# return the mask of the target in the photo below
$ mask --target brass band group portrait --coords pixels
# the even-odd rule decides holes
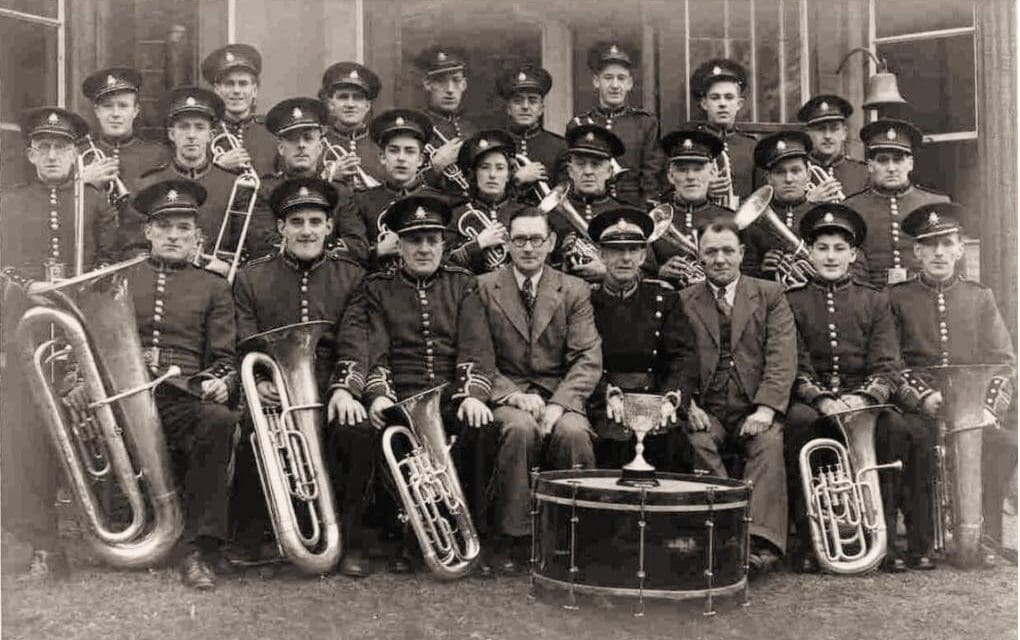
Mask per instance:
[[[469,50],[438,42],[414,59],[423,76],[420,104],[373,110],[384,79],[360,63],[340,61],[323,70],[321,85],[255,113],[263,58],[250,44],[227,44],[202,59],[203,86],[176,86],[159,106],[165,142],[138,136],[140,71],[120,66],[96,70],[80,84],[92,114],[42,104],[23,112],[20,127],[31,177],[0,194],[0,274],[3,356],[1,434],[4,535],[32,548],[16,571],[31,579],[57,579],[73,569],[58,531],[57,490],[70,497],[91,551],[113,569],[175,567],[185,586],[209,591],[246,566],[288,566],[305,575],[430,572],[440,579],[526,577],[538,594],[573,605],[587,595],[676,600],[746,595],[749,581],[780,570],[845,575],[1001,564],[1003,503],[1016,462],[1015,347],[991,290],[967,274],[964,238],[975,235],[980,215],[911,176],[925,134],[908,120],[885,117],[882,105],[903,102],[894,87],[875,86],[863,105],[832,95],[813,95],[797,111],[798,124],[761,136],[740,129],[749,72],[733,59],[713,58],[693,69],[688,87],[705,118],[669,129],[632,94],[641,66],[623,43],[606,39],[587,56],[595,107],[570,119],[563,137],[544,128],[545,99],[557,78],[534,64],[505,65],[494,83],[506,124],[484,129],[462,107],[465,93],[479,90]],[[860,109],[878,111],[859,132],[865,156],[849,156],[847,118]]]

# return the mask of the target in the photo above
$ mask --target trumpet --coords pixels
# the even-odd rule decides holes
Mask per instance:
[[[443,176],[455,183],[466,193],[469,191],[470,186],[460,167],[454,162],[444,168],[442,172]],[[431,159],[438,150],[430,143],[426,143],[424,149]],[[447,144],[449,140],[445,138],[438,128],[433,127],[433,132],[442,144]]]
[[[736,211],[740,204],[740,200],[733,190],[732,179],[733,179],[730,159],[727,151],[725,149],[719,154],[715,166],[716,175],[721,174],[729,179],[730,186],[726,196],[714,198],[713,202],[718,205]]]
[[[573,269],[593,261],[598,255],[598,250],[592,241],[588,233],[588,224],[569,200],[568,195],[570,187],[569,182],[564,182],[551,189],[538,205],[538,209],[547,215],[554,211],[564,218],[576,232],[576,236],[569,245],[565,241],[563,260],[568,269]]]
[[[676,250],[675,254],[681,258],[683,265],[683,272],[682,277],[685,285],[704,281],[706,277],[700,261],[697,244],[693,238],[682,232],[673,224],[675,213],[675,208],[667,202],[656,206],[648,214],[652,219],[654,223],[653,231],[649,238],[649,242],[654,242],[659,239],[665,240],[670,246]]]
[[[440,415],[441,385],[418,394],[384,410],[388,425],[383,434],[382,447],[387,464],[405,512],[402,517],[409,521],[420,545],[425,563],[435,575],[443,579],[455,579],[470,573],[480,554],[480,541],[473,522],[450,454],[455,438],[447,442]],[[399,450],[405,452],[399,459],[396,444],[400,439],[405,441]]]
[[[819,185],[833,178],[824,168],[814,163],[809,161],[808,165],[811,177],[811,184],[809,184],[809,188]],[[846,197],[841,187],[837,192],[837,202],[841,202],[846,199]]]
[[[241,366],[241,380],[254,427],[251,439],[259,476],[279,551],[303,572],[312,575],[326,574],[336,566],[341,552],[341,534],[331,485],[319,437],[323,405],[320,400],[314,371],[315,349],[322,335],[331,328],[331,322],[313,321],[281,327],[246,338],[238,347],[245,352]],[[279,406],[265,406],[258,395],[256,372],[268,373],[279,395]]]
[[[458,233],[472,240],[476,240],[481,231],[497,224],[483,211],[478,209],[468,202],[465,211],[458,220],[457,225]],[[494,270],[507,262],[509,258],[509,252],[504,244],[484,248],[485,264],[489,270]]]
[[[805,242],[781,221],[770,205],[774,190],[772,186],[766,185],[754,191],[736,211],[734,221],[741,230],[756,224],[781,243],[784,252],[790,254],[790,259],[781,261],[777,269],[777,280],[789,288],[806,282],[816,275],[816,271],[810,261],[810,256]]]
[[[91,134],[86,134],[83,139],[87,146],[79,155],[79,167],[83,169],[93,163],[99,161],[105,160],[108,156],[100,148],[96,146],[92,138]],[[119,175],[111,179],[107,186],[107,196],[111,205],[118,208],[130,197],[130,191]]]
[[[878,414],[882,411],[892,409],[893,405],[874,405],[840,412],[832,415],[847,445],[831,438],[817,438],[804,445],[799,454],[799,464],[813,548],[820,567],[828,572],[845,575],[862,573],[874,569],[886,555],[888,548],[887,528],[877,474],[879,470],[902,469],[902,461],[877,465],[874,436]]]
[[[351,155],[353,153],[343,148],[341,144],[332,145],[324,136],[322,139],[324,158],[324,166],[321,178],[330,182],[333,179],[337,164],[343,159]],[[356,167],[355,179],[366,189],[370,189],[375,188],[381,185],[380,181],[368,174],[361,166]]]

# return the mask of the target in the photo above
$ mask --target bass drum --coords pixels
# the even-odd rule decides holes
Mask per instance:
[[[532,581],[535,595],[545,600],[565,602],[568,609],[577,605],[577,594],[637,598],[643,608],[644,599],[683,600],[704,597],[706,614],[714,612],[712,598],[743,592],[746,598],[749,543],[750,484],[739,480],[693,475],[657,473],[658,486],[642,488],[617,485],[619,470],[570,470],[536,474],[533,489],[533,530]]]

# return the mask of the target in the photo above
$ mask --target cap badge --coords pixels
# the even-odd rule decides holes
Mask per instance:
[[[828,111],[829,109],[829,104],[824,101],[820,103],[819,107],[821,111]]]
[[[894,128],[889,128],[886,133],[886,138],[891,141],[896,140],[896,132]]]
[[[352,70],[349,75],[349,78],[354,80],[358,80],[360,78],[359,74],[357,70]]]
[[[489,146],[489,142],[485,139],[480,139],[478,143],[479,150],[480,149],[484,149],[488,147]]]
[[[617,46],[614,44],[610,47],[609,52],[611,54],[619,54],[619,50]]]
[[[527,80],[527,76],[524,72],[520,72],[517,77],[518,82],[524,82]]]
[[[687,138],[686,140],[685,138],[682,145],[684,149],[688,150],[693,149],[693,143],[691,139]]]
[[[234,62],[235,58],[235,56],[229,51],[225,53],[225,61],[229,63]]]
[[[185,101],[185,104],[190,107],[192,107],[196,105],[196,101],[194,97],[188,96]]]
[[[717,65],[713,67],[711,71],[711,75],[719,75],[723,73],[723,72],[720,66]]]
[[[787,143],[783,140],[779,140],[776,144],[775,149],[780,152],[786,151],[787,147]]]
[[[928,223],[933,226],[940,224],[940,218],[936,212],[932,211],[929,215],[928,219]]]
[[[445,52],[439,51],[436,57],[438,62],[445,62],[447,59],[447,55]]]
[[[112,87],[116,85],[117,81],[117,79],[112,75],[108,75],[106,79],[106,82],[107,86]]]
[[[59,118],[57,114],[55,112],[51,112],[47,119],[48,123],[52,124],[56,124],[59,122]]]
[[[594,142],[595,138],[595,136],[593,132],[589,132],[585,135],[584,140],[587,142]]]
[[[296,120],[297,119],[299,119],[303,117],[303,113],[301,109],[297,107],[295,107],[292,112],[292,118]]]
[[[166,195],[166,200],[171,203],[175,203],[179,199],[179,195],[177,191],[171,188]]]
[[[426,218],[427,213],[423,208],[419,206],[416,210],[414,215],[415,219],[420,220]]]
[[[306,197],[310,196],[308,188],[305,186],[301,186],[297,194],[301,197]]]
[[[403,126],[405,124],[405,120],[403,117],[399,116],[395,119],[395,125],[399,126]]]
[[[826,223],[833,223],[835,219],[832,213],[831,212],[827,212],[823,217],[823,221]]]

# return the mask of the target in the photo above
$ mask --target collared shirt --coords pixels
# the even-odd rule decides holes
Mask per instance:
[[[727,303],[732,307],[735,301],[736,288],[740,278],[739,274],[733,281],[723,287],[718,287],[717,285],[710,283],[707,283],[712,293],[714,298],[718,299],[719,295],[719,291],[721,288],[725,290],[724,297]]]
[[[515,280],[519,291],[523,289],[524,282],[528,277],[522,274],[515,265],[512,269]],[[541,268],[539,271],[530,277],[532,284],[534,293],[537,295],[538,287],[544,268]]]

